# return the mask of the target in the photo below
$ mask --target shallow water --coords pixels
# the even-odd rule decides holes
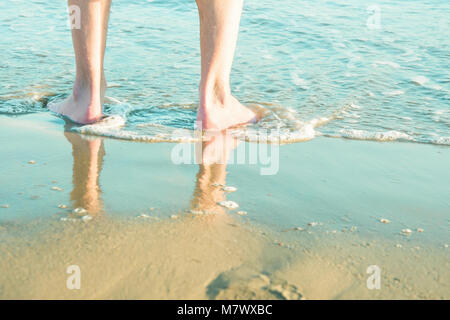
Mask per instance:
[[[0,176],[2,180],[0,197],[0,298],[59,299],[113,298],[118,299],[299,299],[448,299],[450,260],[448,252],[450,200],[448,196],[450,149],[445,147],[395,142],[386,144],[319,137],[307,143],[280,146],[279,171],[276,175],[262,176],[259,171],[268,164],[176,165],[171,159],[172,150],[182,144],[137,144],[63,131],[64,121],[45,113],[20,116],[15,119],[0,117]],[[82,290],[67,290],[67,265],[78,265],[82,271]],[[382,269],[382,290],[367,290],[367,267],[375,265]],[[205,157],[214,149],[227,152],[222,145],[209,143],[202,147]],[[239,203],[238,210],[224,209],[216,203],[224,200]],[[253,146],[267,147],[251,143],[242,143],[236,148]],[[226,192],[219,184],[232,187],[233,192]],[[11,142],[10,132],[14,132],[14,143]],[[382,224],[382,218],[392,221]]]
[[[232,91],[242,102],[259,104],[268,110],[268,116],[253,129],[280,129],[283,141],[290,142],[311,139],[318,135],[387,141],[401,140],[450,145],[449,70],[449,32],[450,2],[440,0],[399,2],[379,1],[380,25],[376,24],[374,12],[367,10],[367,4],[354,0],[335,2],[286,0],[281,7],[277,2],[264,0],[246,0],[232,77]],[[166,141],[191,135],[190,131],[178,132],[173,129],[193,129],[196,112],[199,76],[198,20],[195,1],[165,1],[123,0],[113,2],[105,70],[109,85],[106,113],[121,115],[126,121],[125,127],[109,129],[93,127],[90,133],[134,140]],[[73,79],[74,62],[65,1],[16,0],[0,3],[0,114],[11,116],[36,112],[47,112],[46,106],[49,101],[60,99],[69,94]]]

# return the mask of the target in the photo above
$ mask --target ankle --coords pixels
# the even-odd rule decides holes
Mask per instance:
[[[96,101],[100,99],[101,93],[101,84],[100,86],[96,85],[91,82],[82,81],[76,80],[73,87],[73,97],[75,101],[84,100],[89,99],[92,103],[96,103]]]
[[[78,113],[77,119],[74,120],[81,123],[92,123],[97,121],[101,119],[102,115],[102,105],[101,94],[100,90],[95,87],[78,82],[75,82],[72,95],[73,101],[78,108],[77,115]]]
[[[200,99],[201,105],[207,106],[212,104],[217,105],[217,104],[222,105],[226,105],[229,100],[230,100],[231,96],[231,92],[228,83],[216,79],[213,81],[203,83],[203,81],[200,86]]]

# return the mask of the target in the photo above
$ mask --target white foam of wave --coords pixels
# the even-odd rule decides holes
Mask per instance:
[[[107,88],[111,88],[122,87],[122,84],[118,83],[108,82],[107,87]]]
[[[249,142],[268,143],[272,143],[283,144],[290,143],[307,141],[312,139],[316,136],[315,125],[313,120],[312,122],[306,123],[300,128],[295,131],[283,128],[267,130],[262,129],[250,128],[232,130],[231,133],[238,138],[245,141]]]
[[[135,142],[154,142],[152,143],[161,142],[168,142],[185,143],[196,142],[200,140],[188,134],[179,136],[168,134],[163,134],[147,135],[132,131],[122,130],[123,131],[111,132],[97,132],[96,135],[115,139],[124,140]]]
[[[230,131],[236,138],[249,142],[282,144],[306,141],[310,140],[321,134],[317,128],[337,119],[347,118],[351,120],[357,116],[352,117],[352,112],[358,112],[362,107],[354,103],[346,105],[327,117],[319,117],[306,121],[302,121],[300,116],[294,108],[273,107],[265,108],[268,113],[259,123],[231,130]],[[96,124],[74,127],[71,130],[84,134],[138,142],[164,142],[187,143],[197,142],[201,140],[201,134],[194,130],[171,127],[155,123],[140,123],[131,128],[127,126],[125,117],[115,115],[106,118]],[[362,140],[389,141],[403,140],[408,141],[415,141],[411,136],[403,132],[393,130],[384,132],[372,132],[363,130],[347,129],[341,129],[337,135],[324,134],[328,136]],[[431,143],[446,145],[450,145],[450,137],[436,137]],[[440,116],[446,111],[437,110],[435,115]]]
[[[284,144],[297,142],[301,142],[310,140],[314,138],[316,134],[315,130],[310,126],[306,126],[300,130],[296,132],[291,132],[286,130],[282,130],[278,132],[269,132],[269,133],[258,131],[247,131],[244,135],[240,135],[241,139],[248,142],[269,143]]]
[[[385,132],[371,132],[363,130],[349,129],[343,129],[339,131],[342,137],[350,139],[363,140],[385,141],[408,140],[413,140],[408,134],[393,130]]]
[[[309,85],[308,81],[300,77],[299,76],[297,73],[293,72],[292,71],[291,76],[293,81],[295,85],[305,90],[307,90],[309,89]]]
[[[83,134],[137,142],[151,142],[190,143],[197,142],[201,140],[199,133],[193,130],[183,129],[176,129],[164,126],[157,126],[159,132],[155,132],[151,134],[144,134],[140,132],[122,129],[106,128],[96,125],[89,125],[91,126],[75,127],[70,130]],[[314,128],[314,120],[310,123],[306,123],[302,128],[294,132],[287,129],[280,128],[279,130],[274,129],[270,130],[251,128],[241,128],[229,130],[229,133],[241,140],[249,142],[266,143],[277,143],[281,144],[312,140],[316,135]]]
[[[199,140],[196,136],[193,130],[174,128],[158,125],[152,125],[148,124],[148,127],[152,127],[150,133],[150,134],[124,129],[127,120],[123,117],[118,115],[114,115],[106,118],[101,121],[94,124],[76,127],[72,127],[70,130],[83,134],[110,138],[138,142],[194,142]]]
[[[199,141],[199,139],[195,137],[193,133],[188,130],[183,134],[178,133],[154,134],[155,135],[143,134],[138,132],[126,130],[119,130],[115,131],[109,130],[74,130],[80,133],[115,139],[124,140],[135,142],[147,142],[151,143],[162,142],[190,143]]]
[[[375,61],[375,66],[380,65],[387,65],[391,67],[396,69],[400,68],[400,65],[394,62],[388,61]]]
[[[446,110],[440,109],[433,112],[432,118],[434,122],[443,123],[449,125],[450,125],[450,110]]]
[[[411,81],[415,84],[421,86],[438,91],[439,91],[443,90],[442,86],[438,84],[434,83],[428,78],[424,76],[419,75],[412,78]]]
[[[433,84],[429,86],[431,87],[429,88],[431,88],[438,91],[442,90],[442,86],[441,86],[437,84]]]
[[[118,115],[113,115],[104,118],[98,122],[91,124],[78,127],[76,127],[76,131],[83,133],[88,134],[92,132],[99,132],[111,130],[115,130],[125,125],[126,121],[125,118],[122,117]]]
[[[113,97],[111,97],[105,96],[105,102],[108,103],[117,104],[121,104],[123,103],[119,100]]]
[[[421,75],[417,76],[413,78],[412,77],[412,82],[418,85],[422,86],[426,83],[430,81],[429,80],[427,77],[423,76],[419,76]]]
[[[392,96],[403,95],[404,93],[404,91],[400,90],[395,90],[391,91],[383,92],[384,95],[388,96]]]
[[[315,118],[308,121],[300,121],[298,116],[295,110],[291,108],[286,108],[281,112],[272,112],[271,117],[264,118],[263,120],[256,124],[234,129],[228,131],[238,139],[250,142],[267,143],[277,143],[281,144],[305,141],[313,139],[316,135],[315,128],[323,125],[329,122],[330,118],[323,117],[319,118]],[[138,142],[164,142],[187,143],[198,142],[201,138],[201,134],[197,131],[188,129],[176,128],[153,123],[144,123],[138,124],[131,130],[126,127],[126,118],[119,115],[114,115],[108,117],[97,123],[88,125],[72,127],[70,130],[86,135],[105,137],[116,139]]]
[[[450,136],[446,136],[448,137],[440,137],[436,139],[433,140],[432,143],[441,145],[445,145],[450,146]]]
[[[270,110],[272,114],[263,119],[256,126],[252,126],[233,132],[237,137],[248,142],[271,143],[276,143],[283,144],[307,141],[313,139],[318,135],[322,135],[316,129],[329,123],[334,120],[346,117],[359,118],[359,115],[353,113],[363,108],[355,103],[350,103],[337,110],[327,117],[319,117],[306,121],[302,121],[296,110],[291,108],[273,108]]]
[[[200,141],[202,138],[199,131],[169,127],[158,124],[147,123],[136,126],[147,130],[143,132],[127,130],[125,126],[125,118],[117,116],[111,116],[95,124],[77,127],[73,127],[71,130],[85,135],[110,138],[135,142],[141,142],[156,143],[160,142],[177,143],[192,143]],[[284,144],[307,141],[313,139],[317,136],[322,134],[315,129],[330,122],[334,118],[330,117],[322,117],[313,119],[309,121],[296,124],[296,129],[282,127],[266,129],[262,127],[254,126],[244,127],[231,130],[228,132],[240,140],[256,143],[269,143]],[[363,130],[349,129],[341,129],[337,135],[324,135],[327,136],[359,140],[388,141],[415,141],[411,136],[405,133],[393,130],[384,132],[371,132]],[[436,137],[428,142],[435,144],[450,146],[450,137]]]
[[[353,109],[359,109],[357,110],[361,109],[361,106],[358,105],[354,103],[350,103],[349,107]]]

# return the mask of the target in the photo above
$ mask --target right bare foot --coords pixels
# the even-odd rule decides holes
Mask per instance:
[[[106,81],[102,80],[100,92],[97,92],[88,86],[75,83],[74,86],[73,93],[63,101],[49,104],[48,108],[52,111],[68,118],[72,121],[79,124],[90,124],[98,121],[103,117],[102,108],[103,103],[106,90]]]
[[[236,126],[248,124],[256,120],[256,116],[254,112],[239,102],[236,98],[231,95],[227,95],[219,99],[216,97],[209,99],[201,96],[200,103],[197,115],[197,121],[201,121],[202,129],[207,130],[222,130]]]

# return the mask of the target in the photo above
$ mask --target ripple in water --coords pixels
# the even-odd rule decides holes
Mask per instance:
[[[246,0],[232,76],[232,91],[243,102],[260,104],[266,111],[266,115],[259,123],[237,131],[238,137],[252,141],[265,138],[275,141],[278,133],[282,143],[304,141],[319,135],[357,139],[385,141],[395,140],[450,145],[450,127],[448,50],[450,39],[447,35],[450,2],[437,0],[415,2],[413,6],[406,2],[379,1],[381,16],[380,29],[367,28],[367,3],[355,0],[346,0],[339,3],[320,1],[286,0],[281,7],[276,2],[267,0]],[[199,78],[198,17],[194,0],[155,1],[133,0],[113,3],[105,65],[105,72],[109,83],[105,108],[105,114],[114,115],[115,124],[73,127],[76,131],[136,141],[174,141],[191,139],[196,117]],[[0,116],[13,116],[37,112],[48,112],[46,106],[49,101],[69,95],[74,76],[73,50],[67,22],[66,3],[17,0],[0,4]],[[178,21],[169,26],[168,21]]]

